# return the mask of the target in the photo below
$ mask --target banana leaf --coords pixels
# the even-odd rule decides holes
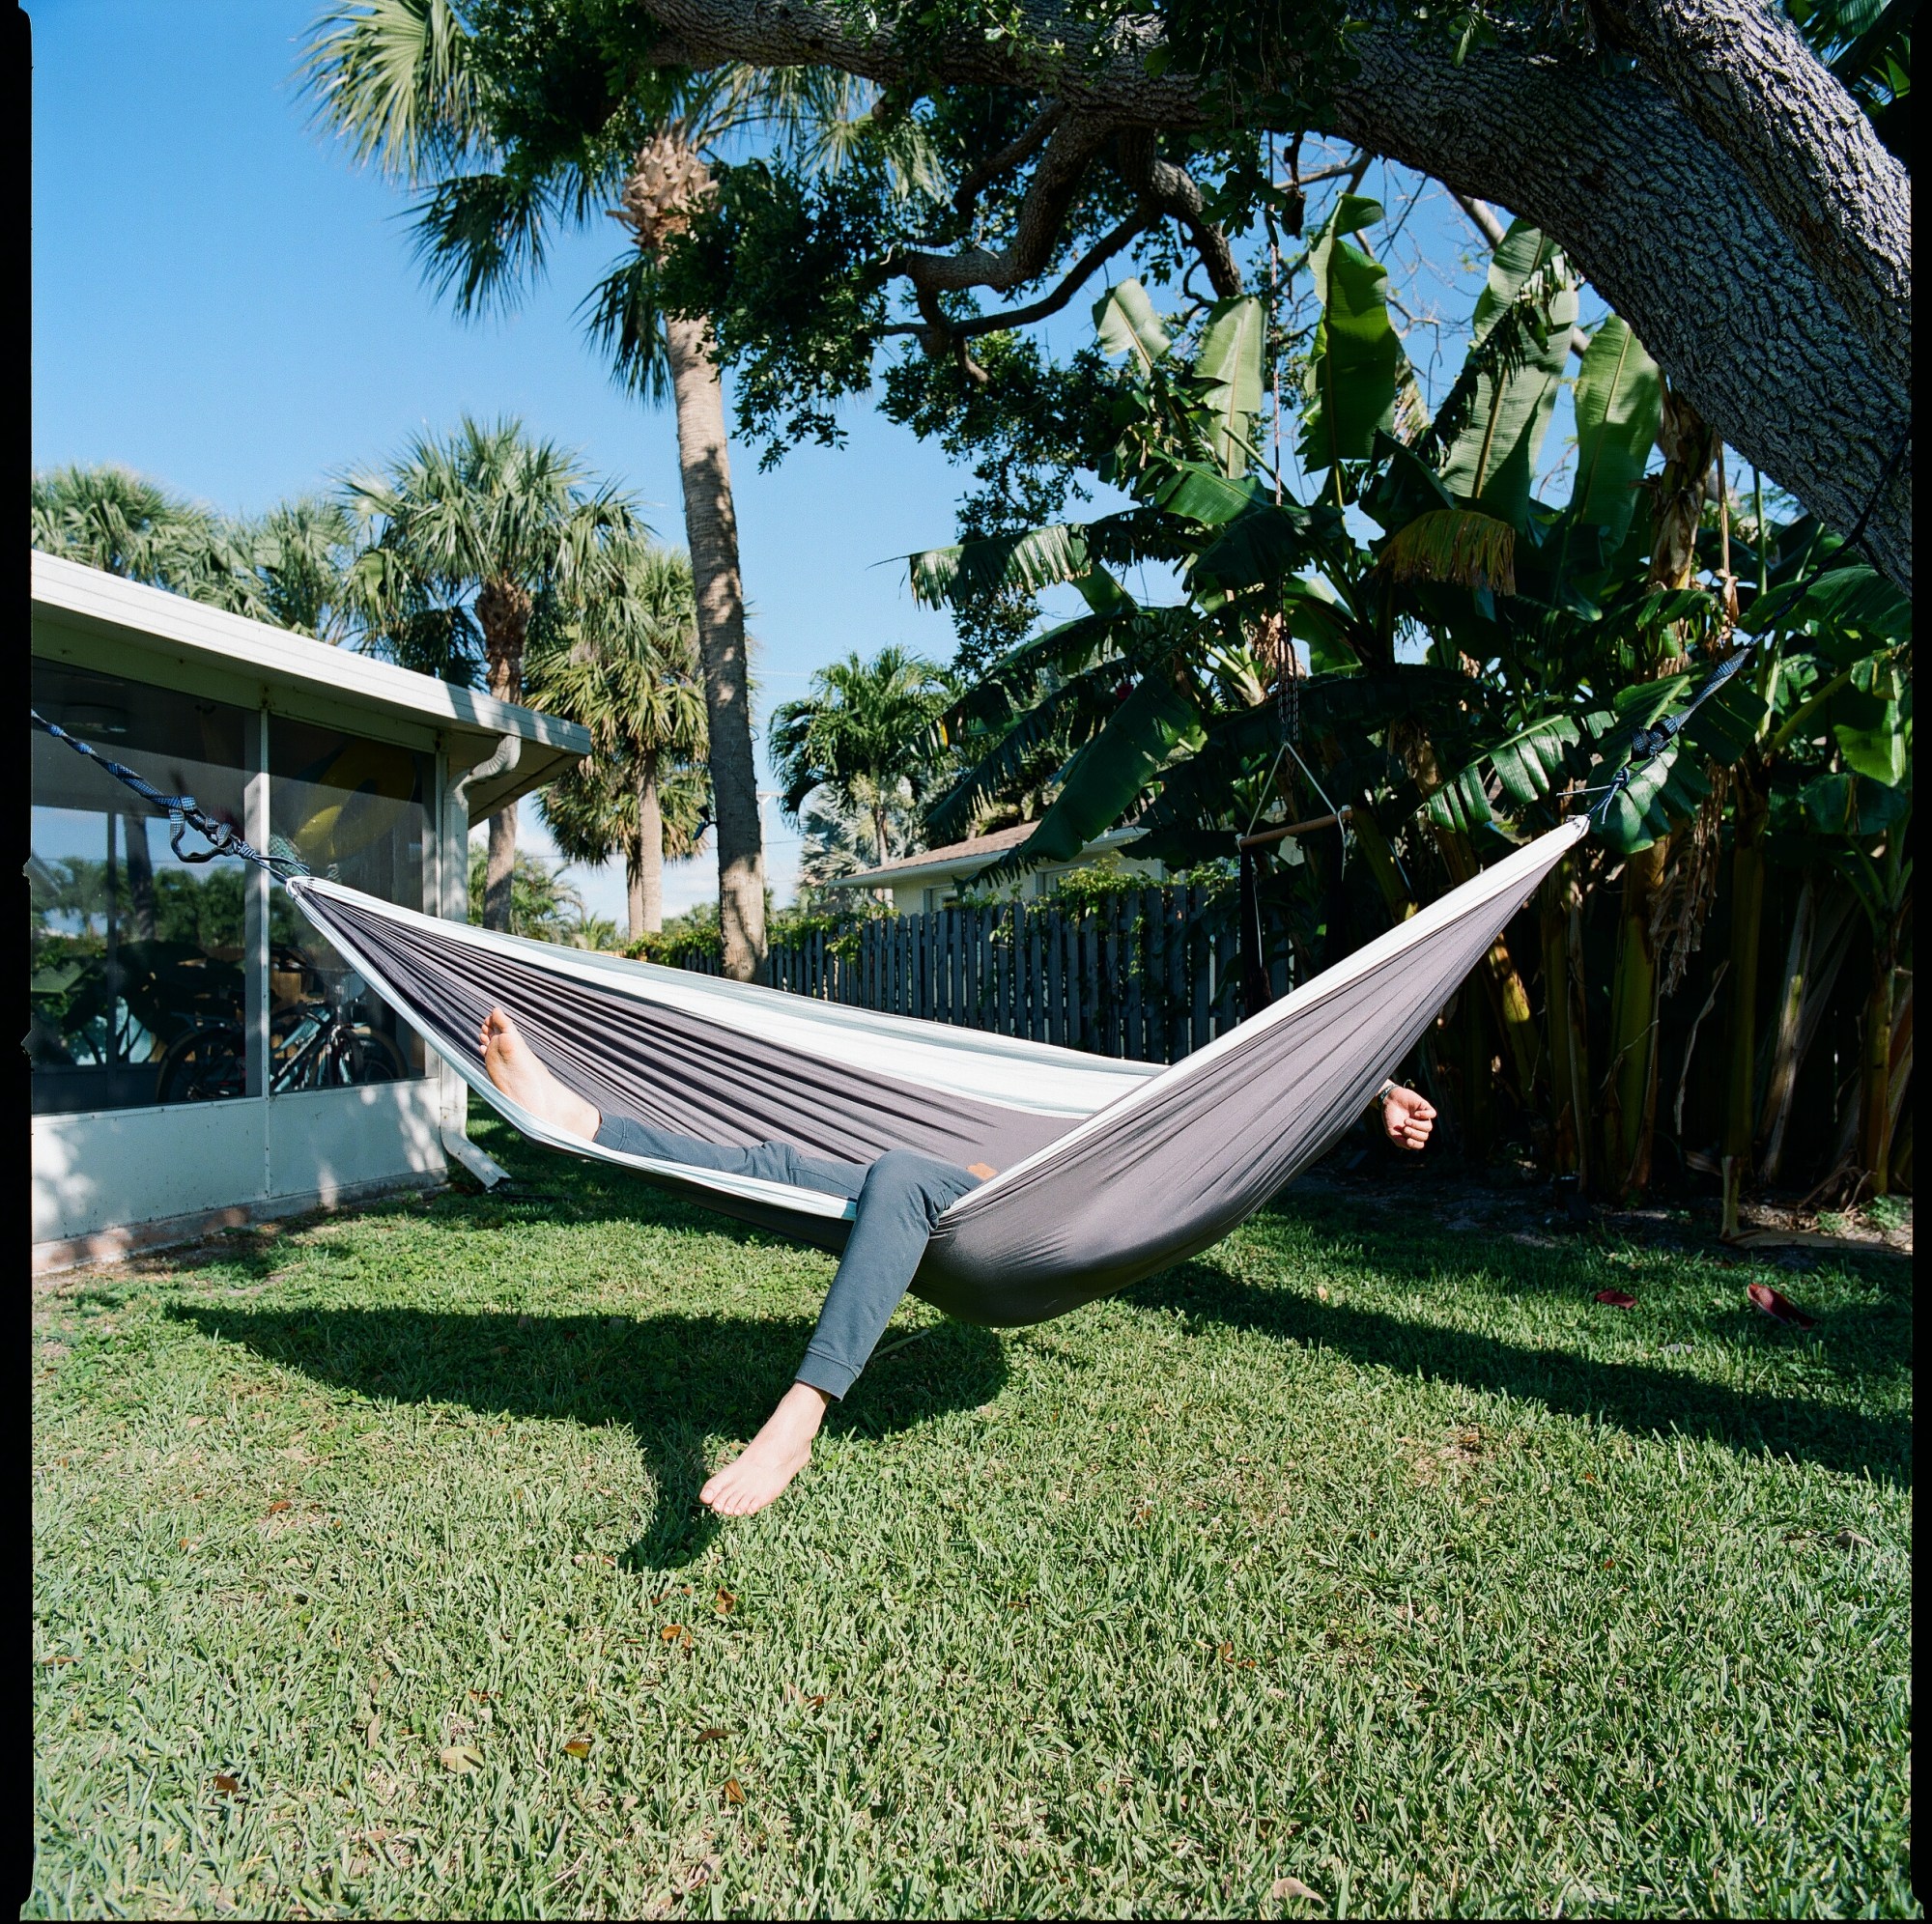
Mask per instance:
[[[1195,703],[1162,676],[1151,676],[1141,682],[1100,731],[1069,763],[1059,795],[1026,840],[982,873],[984,883],[1007,881],[1043,863],[1072,861],[1090,841],[1123,820],[1151,781],[1178,750],[1198,746],[1204,736]]]
[[[1405,356],[1387,311],[1387,269],[1347,237],[1382,217],[1380,204],[1365,197],[1345,193],[1311,250],[1308,268],[1321,310],[1306,379],[1300,458],[1310,472],[1333,467],[1343,460],[1368,460],[1375,451],[1378,434],[1393,428],[1398,372]]]
[[[1613,548],[1629,527],[1647,459],[1660,426],[1662,377],[1629,325],[1612,314],[1600,325],[1584,355],[1577,384],[1575,402],[1577,441],[1577,469],[1570,503],[1577,520],[1604,529],[1605,549]]]

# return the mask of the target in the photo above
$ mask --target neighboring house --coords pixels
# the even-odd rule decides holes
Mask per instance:
[[[388,1189],[439,1182],[452,1155],[488,1181],[501,1174],[466,1136],[467,1090],[377,999],[263,871],[233,859],[185,863],[171,851],[167,823],[114,778],[41,730],[32,730],[30,887],[33,967],[29,1036],[35,1269],[55,1268]],[[286,843],[315,871],[428,914],[467,920],[467,845],[471,825],[544,783],[590,749],[582,727],[37,552],[32,557],[31,684],[35,710],[171,793],[186,793],[258,847]]]
[[[900,914],[925,913],[951,905],[963,893],[975,892],[977,878],[1001,856],[1028,838],[1037,824],[1027,823],[963,841],[913,854],[894,863],[843,876],[822,885],[828,889],[890,891],[893,907]],[[1051,892],[1060,879],[1073,870],[1105,863],[1108,870],[1157,882],[1165,879],[1165,869],[1159,862],[1137,860],[1122,852],[1144,833],[1137,828],[1114,829],[1083,847],[1073,862],[1037,867],[1018,880],[987,891],[999,900],[1034,901]]]

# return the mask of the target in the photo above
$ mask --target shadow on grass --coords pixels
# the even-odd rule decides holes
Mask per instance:
[[[656,1515],[623,1559],[633,1569],[673,1569],[701,1555],[721,1525],[695,1498],[713,1463],[706,1447],[710,1435],[751,1436],[789,1384],[811,1329],[808,1320],[668,1314],[649,1316],[527,1316],[396,1309],[298,1309],[177,1305],[169,1313],[213,1339],[242,1344],[269,1361],[376,1400],[464,1404],[484,1413],[630,1426],[660,1492]],[[992,1331],[948,1322],[927,1327],[900,1352],[895,1331],[849,1400],[832,1411],[827,1429],[885,1434],[993,1398],[1007,1379],[1002,1346]]]
[[[1238,1282],[1206,1262],[1194,1261],[1150,1279],[1125,1292],[1125,1300],[1299,1344],[1328,1347],[1361,1363],[1540,1403],[1560,1414],[1612,1423],[1631,1432],[1710,1438],[1739,1452],[1775,1454],[1910,1487],[1913,1428],[1907,1419],[1868,1415],[1834,1401],[1742,1391],[1678,1372],[1624,1360],[1600,1362],[1559,1349],[1534,1348],[1467,1331],[1428,1326],[1376,1310],[1316,1302],[1291,1292]],[[1427,1282],[1427,1266],[1378,1254],[1375,1263],[1385,1274],[1408,1273]],[[1738,1317],[1741,1335],[1758,1334]]]

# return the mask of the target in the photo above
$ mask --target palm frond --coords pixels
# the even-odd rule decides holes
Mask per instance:
[[[671,394],[670,369],[665,343],[664,319],[658,300],[657,264],[640,249],[631,248],[612,267],[578,306],[589,335],[609,355],[613,377],[620,386],[654,405],[666,405]]]
[[[336,0],[322,11],[308,36],[298,74],[321,124],[346,137],[357,162],[374,164],[392,177],[412,181],[472,156],[489,139],[468,27],[452,0]]]
[[[1446,509],[1423,513],[1388,538],[1375,566],[1394,581],[1427,580],[1512,596],[1516,593],[1515,559],[1515,529],[1508,523],[1475,510]]]

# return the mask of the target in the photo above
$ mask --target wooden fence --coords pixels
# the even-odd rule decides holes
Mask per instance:
[[[1056,905],[960,906],[920,915],[881,917],[771,946],[772,985],[840,1003],[1039,1040],[1111,1056],[1172,1062],[1232,1027],[1239,1015],[1240,970],[1234,898],[1229,893],[1191,888],[1149,888],[1079,909]],[[692,952],[681,965],[716,974],[717,956]],[[1286,965],[1275,963],[1272,987],[1277,996],[1288,988]]]

